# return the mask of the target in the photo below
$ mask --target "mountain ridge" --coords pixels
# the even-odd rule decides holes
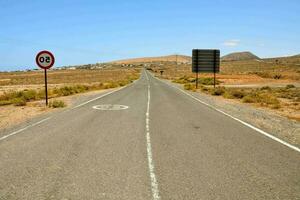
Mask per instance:
[[[118,60],[110,62],[110,63],[123,64],[141,63],[154,62],[176,62],[176,61],[180,63],[187,63],[192,61],[190,60],[192,60],[190,56],[182,55],[168,55],[166,56],[147,57],[133,58]]]
[[[186,63],[190,63],[192,62],[192,58],[191,56],[183,55],[177,54],[179,55],[156,56],[152,57],[144,57],[132,58],[117,60],[109,62],[107,63],[122,64],[133,64],[139,63],[160,62],[171,62]],[[300,54],[298,54],[290,56],[282,56],[266,58],[261,58],[249,51],[245,51],[243,52],[233,52],[229,54],[222,56],[221,59],[223,61],[240,61],[253,60],[272,59],[291,58],[295,58],[300,57]]]
[[[234,61],[251,60],[260,60],[260,58],[251,52],[247,51],[243,51],[245,52],[234,52],[226,55],[222,57],[221,58],[222,61]]]

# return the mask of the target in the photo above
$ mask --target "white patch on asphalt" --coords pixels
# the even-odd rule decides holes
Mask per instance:
[[[129,108],[129,106],[121,105],[103,104],[105,105],[99,105],[93,106],[93,109],[102,110],[110,110],[114,111],[119,110],[124,110]]]
[[[150,132],[150,121],[149,117],[150,105],[150,97],[151,99],[150,92],[150,88],[149,79],[147,73],[145,73],[147,78],[148,84],[148,98],[147,102],[146,121],[146,132],[147,150],[148,164],[151,182],[151,187],[153,200],[160,200],[159,190],[158,188],[158,184],[155,173],[154,166],[153,158],[152,153],[151,143]]]
[[[209,104],[204,102],[190,94],[181,89],[167,83],[161,80],[154,76],[151,76],[158,80],[167,85],[176,89],[177,89],[183,93],[189,96],[195,100],[213,109],[214,110],[219,112],[235,120],[252,129],[264,135],[269,138],[282,144],[298,152],[300,152],[300,150],[299,148],[288,143],[276,137],[271,134],[264,131],[254,126],[227,113]]]

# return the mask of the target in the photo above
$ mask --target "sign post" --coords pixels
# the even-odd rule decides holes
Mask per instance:
[[[164,70],[160,70],[160,74],[162,78],[164,71]]]
[[[54,55],[50,52],[45,50],[40,52],[36,55],[36,64],[42,69],[44,69],[45,88],[45,94],[46,106],[48,106],[48,96],[47,79],[47,70],[51,68],[54,65],[55,61]]]
[[[193,49],[192,54],[192,72],[196,73],[196,88],[198,88],[198,73],[214,73],[214,88],[216,84],[216,73],[220,72],[219,71],[220,65],[220,50],[212,49]]]

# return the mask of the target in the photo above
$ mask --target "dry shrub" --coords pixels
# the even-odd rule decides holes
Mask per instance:
[[[224,94],[223,95],[224,98],[233,99],[241,99],[248,94],[247,93],[247,92],[243,90],[237,89],[230,89],[226,88],[226,90]]]
[[[113,79],[108,82],[103,83],[87,84],[80,84],[65,86],[48,90],[48,94],[49,98],[57,97],[62,96],[67,96],[71,95],[85,92],[95,90],[114,88],[121,86],[124,86],[130,83],[134,80],[138,79],[139,75],[138,73],[133,73],[129,75],[125,71],[124,75],[120,78],[114,81]],[[0,95],[0,106],[8,105],[13,104],[19,106],[20,106],[26,105],[26,102],[43,99],[45,98],[45,90],[34,90],[30,89],[32,90],[14,91],[10,91],[3,93],[5,94]],[[89,75],[90,74],[85,74],[85,76]]]
[[[50,101],[48,106],[51,108],[61,108],[66,107],[66,105],[64,101],[60,100],[52,100],[54,101]]]
[[[186,83],[185,85],[184,83],[184,88],[185,90],[189,90],[196,91],[196,87],[195,84],[190,83]]]
[[[224,94],[226,90],[225,87],[218,87],[214,88],[209,91],[211,95],[220,96]]]

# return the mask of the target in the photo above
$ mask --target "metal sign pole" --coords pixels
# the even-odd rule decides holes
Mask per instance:
[[[196,89],[198,89],[198,70],[197,68],[196,77]]]
[[[217,51],[218,50],[214,50],[214,89],[216,85],[216,61],[217,63],[216,59],[217,55],[216,57]]]
[[[47,69],[44,69],[44,73],[45,83],[45,92],[46,106],[48,106],[48,97],[47,84]]]
[[[214,89],[216,86],[216,73],[214,71]]]

